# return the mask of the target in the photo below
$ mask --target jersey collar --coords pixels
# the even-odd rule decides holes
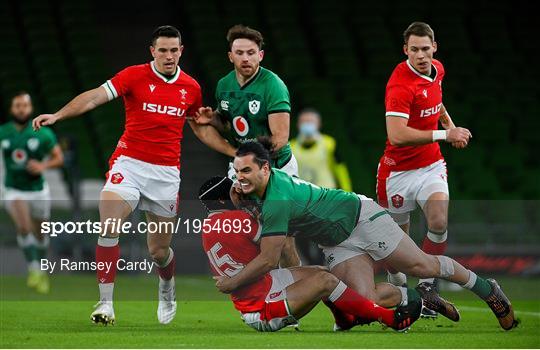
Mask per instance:
[[[437,68],[432,63],[432,66],[435,70],[436,73],[434,78],[432,78],[419,72],[410,64],[409,60],[406,60],[407,65],[413,73],[414,73],[420,77],[430,82],[434,82],[438,75],[438,73]]]
[[[177,69],[175,73],[172,78],[168,78],[166,77],[155,68],[154,61],[152,61],[151,60],[150,65],[154,74],[166,83],[172,84],[177,81],[178,78],[180,74],[181,70],[179,66],[177,66]]]
[[[248,86],[254,81],[255,81],[260,74],[262,68],[263,67],[259,66],[257,72],[243,85],[241,87],[237,80],[237,82],[240,87],[241,90],[245,89]]]

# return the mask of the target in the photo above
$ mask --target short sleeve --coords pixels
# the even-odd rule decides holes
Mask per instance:
[[[395,84],[388,86],[386,94],[385,103],[386,112],[385,114],[388,118],[388,116],[400,117],[408,119],[410,113],[411,107],[414,97],[414,95],[411,90],[404,86]]]
[[[288,207],[284,201],[273,201],[269,200],[265,201],[261,217],[261,223],[262,227],[261,232],[261,237],[270,236],[282,235],[286,235],[288,231],[289,216],[289,212]]]
[[[109,101],[124,95],[128,93],[130,86],[131,78],[133,74],[129,73],[133,71],[132,67],[128,67],[118,73],[112,78],[101,85],[105,88]]]
[[[272,76],[269,82],[268,87],[266,94],[266,101],[268,114],[283,112],[291,112],[290,96],[287,87],[283,81],[277,76]]]
[[[202,93],[201,89],[199,85],[196,85],[194,89],[195,98],[193,102],[189,108],[187,112],[187,116],[194,116],[195,114],[202,105]]]
[[[44,152],[48,154],[54,147],[57,143],[57,139],[53,131],[49,128],[42,128],[43,132],[44,140],[43,139],[44,148]]]

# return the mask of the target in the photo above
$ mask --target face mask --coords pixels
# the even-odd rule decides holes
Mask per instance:
[[[304,137],[310,138],[315,136],[318,135],[317,125],[315,123],[309,122],[305,122],[300,125],[299,130],[300,134]]]

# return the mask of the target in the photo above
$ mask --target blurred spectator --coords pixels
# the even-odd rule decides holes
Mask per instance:
[[[299,168],[299,177],[322,187],[333,188],[340,188],[346,191],[352,191],[352,186],[348,170],[346,166],[340,159],[336,150],[336,140],[330,136],[320,133],[321,119],[319,112],[311,108],[306,108],[299,113],[298,120],[298,137],[290,142],[293,152],[297,159]]]

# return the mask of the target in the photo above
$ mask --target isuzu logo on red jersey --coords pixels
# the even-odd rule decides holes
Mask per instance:
[[[420,117],[428,117],[432,115],[434,115],[440,111],[442,104],[443,103],[439,103],[439,104],[433,107],[426,109],[422,110],[420,114]]]
[[[148,103],[143,103],[143,110],[148,112],[162,114],[163,114],[182,117],[185,113],[185,110],[174,106],[167,106],[158,104]]]
[[[249,125],[246,119],[241,116],[238,116],[233,119],[233,126],[235,130],[239,136],[244,136],[248,134],[249,130]]]
[[[111,183],[116,184],[120,184],[123,180],[124,178],[122,174],[120,173],[115,173],[111,175]]]
[[[403,206],[404,199],[401,195],[397,194],[391,197],[392,204],[394,208],[399,208]]]

